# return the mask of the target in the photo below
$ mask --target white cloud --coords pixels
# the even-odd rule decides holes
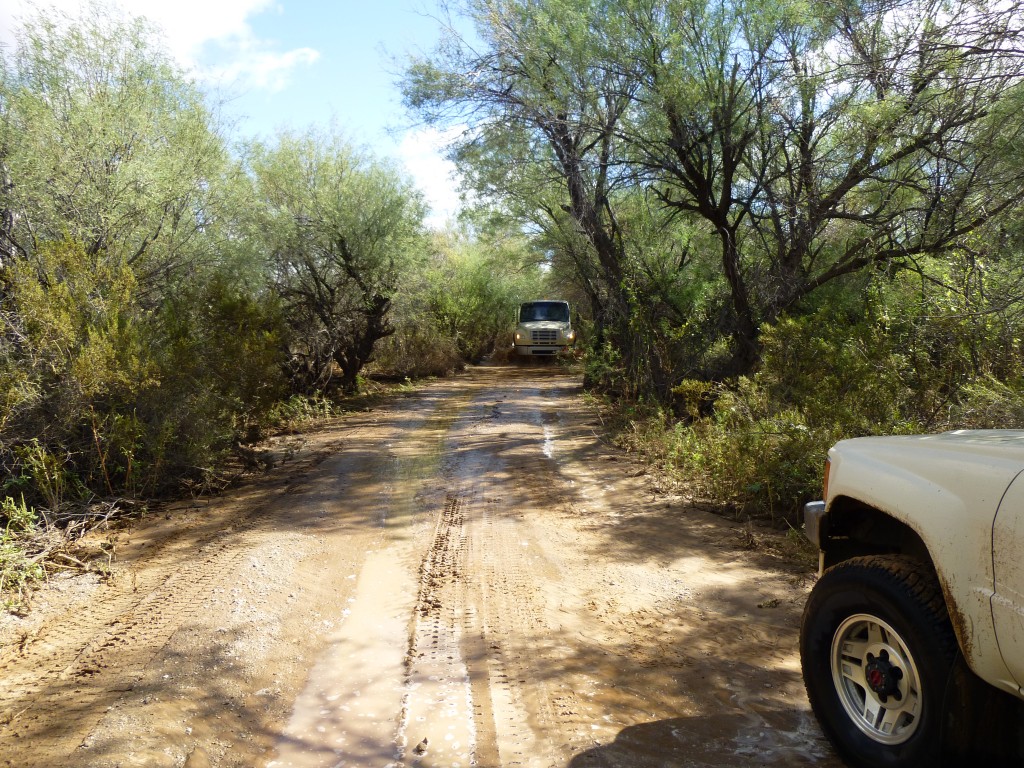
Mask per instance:
[[[130,16],[147,18],[164,33],[163,42],[176,60],[202,80],[239,88],[257,88],[277,91],[285,86],[296,69],[313,64],[319,57],[319,52],[309,48],[280,51],[274,42],[257,38],[248,20],[254,15],[265,12],[283,13],[282,7],[272,0],[174,0],[166,3],[150,0],[118,0],[108,5]],[[9,44],[13,38],[14,19],[33,14],[33,5],[27,0],[8,0],[0,11],[0,42]],[[87,0],[44,0],[35,7],[53,7],[74,17],[87,5]],[[208,63],[215,58],[216,64]]]
[[[239,84],[275,92],[283,90],[289,83],[293,71],[300,66],[307,66],[315,62],[320,56],[319,52],[310,48],[297,48],[282,54],[267,50],[239,50],[229,63],[205,68],[202,72],[203,79],[217,83],[229,84]]]
[[[398,155],[424,195],[432,210],[426,220],[427,225],[436,228],[443,227],[445,223],[453,219],[461,206],[458,188],[459,180],[456,165],[443,157],[444,148],[464,130],[460,126],[444,131],[432,128],[422,128],[407,132],[398,146]]]

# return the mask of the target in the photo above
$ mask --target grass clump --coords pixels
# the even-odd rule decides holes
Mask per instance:
[[[33,552],[37,538],[36,528],[38,517],[35,509],[26,505],[23,496],[19,501],[7,496],[0,503],[0,519],[3,523],[3,528],[0,532],[0,592],[3,607],[8,610],[15,608],[22,602],[26,588],[45,578],[45,570],[37,553]]]

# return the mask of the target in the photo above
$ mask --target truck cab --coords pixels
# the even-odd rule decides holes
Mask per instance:
[[[516,324],[513,341],[514,353],[523,356],[554,356],[568,351],[575,342],[576,336],[571,324],[569,304],[565,301],[555,300],[536,300],[522,303],[517,311]]]

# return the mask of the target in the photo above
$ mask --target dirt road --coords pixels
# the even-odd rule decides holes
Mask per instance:
[[[116,535],[110,575],[56,579],[38,594],[27,617],[0,620],[0,766],[31,766],[262,766],[267,768],[537,766],[838,766],[809,714],[799,672],[795,633],[812,574],[751,543],[748,527],[691,508],[597,438],[598,418],[582,397],[578,379],[552,368],[483,367],[421,390],[278,447],[278,465],[259,480],[217,498],[175,505]]]

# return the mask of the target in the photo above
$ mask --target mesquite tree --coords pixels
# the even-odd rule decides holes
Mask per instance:
[[[226,150],[213,114],[199,88],[183,75],[159,44],[155,32],[141,20],[124,21],[95,6],[74,19],[37,15],[19,30],[17,46],[4,59],[0,81],[0,259],[30,258],[36,244],[68,238],[83,244],[88,256],[128,265],[153,304],[159,299],[165,286],[200,258],[195,243],[209,215],[210,180],[219,174],[226,160]]]
[[[679,280],[709,283],[704,268],[715,247],[724,310],[713,319],[715,335],[729,341],[728,361],[718,366],[719,375],[749,373],[759,361],[761,327],[805,305],[823,287],[883,264],[890,269],[917,268],[918,259],[949,256],[980,228],[1018,205],[1024,195],[1024,164],[1018,162],[1024,14],[1019,4],[966,0],[892,0],[814,4],[784,0],[469,0],[465,11],[478,21],[479,43],[452,42],[408,67],[406,85],[407,103],[428,120],[446,119],[469,125],[455,151],[473,167],[471,182],[506,199],[529,200],[553,222],[566,215],[590,247],[591,261],[577,263],[581,285],[600,279],[602,290],[592,293],[611,317],[634,318],[652,306],[652,284],[638,254],[649,250],[627,219],[640,198],[650,204],[649,229],[663,233],[680,224],[680,253],[699,240],[702,251],[679,261]],[[621,322],[611,339],[626,360],[661,343],[638,343],[636,322]],[[641,331],[668,338],[675,333],[668,318]]]
[[[255,202],[249,213],[246,236],[263,255],[271,284],[285,303],[285,317],[290,329],[288,356],[292,379],[298,389],[310,392],[336,386],[349,392],[355,388],[360,370],[370,359],[376,341],[393,333],[387,314],[404,269],[422,248],[421,230],[424,208],[420,195],[393,166],[362,155],[338,136],[311,131],[301,134],[281,134],[273,145],[253,144],[247,158]]]
[[[411,62],[404,87],[407,104],[430,122],[468,123],[470,127],[456,144],[454,155],[486,198],[499,199],[554,238],[568,220],[574,231],[560,240],[582,239],[588,248],[565,251],[576,258],[581,287],[589,297],[599,345],[607,335],[627,358],[627,365],[635,361],[629,345],[629,321],[638,308],[629,288],[629,267],[621,224],[614,212],[614,198],[623,182],[616,173],[618,123],[630,103],[631,83],[615,72],[600,68],[589,17],[578,12],[577,3],[473,0],[466,10],[475,20],[484,48],[452,36],[434,55]]]

